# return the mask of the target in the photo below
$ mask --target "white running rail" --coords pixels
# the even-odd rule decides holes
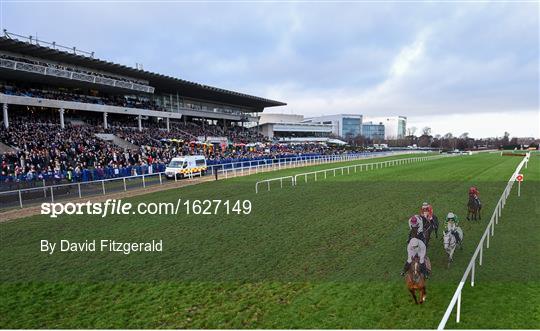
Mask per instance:
[[[494,234],[494,228],[501,216],[502,210],[510,193],[517,176],[524,165],[527,165],[530,157],[530,153],[527,153],[510,178],[505,189],[502,194],[497,204],[490,220],[471,259],[457,288],[443,317],[438,326],[437,330],[443,330],[454,308],[457,303],[456,322],[460,323],[461,303],[461,294],[470,273],[471,288],[474,286],[475,269],[477,257],[481,267],[483,259],[483,252],[484,242],[486,242],[486,248],[489,248],[490,239],[490,231],[492,237]]]
[[[392,166],[427,161],[440,158],[460,155],[464,154],[443,154],[445,155],[425,156],[409,158],[405,158],[383,161],[379,162],[365,163],[328,169],[324,169],[315,171],[297,174],[293,177],[291,176],[272,178],[259,181],[255,183],[255,192],[259,193],[259,185],[266,184],[268,192],[271,187],[270,183],[280,181],[280,188],[282,188],[284,180],[291,180],[291,186],[296,186],[298,182],[298,177],[303,177],[306,184],[311,175],[316,182],[318,179],[318,175],[326,179],[329,173],[334,176],[340,173],[344,175],[345,173],[350,174],[352,170],[355,174],[359,170],[360,172],[364,171],[380,169]]]

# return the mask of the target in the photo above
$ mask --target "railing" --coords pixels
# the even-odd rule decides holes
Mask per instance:
[[[158,172],[151,174],[145,174],[85,182],[77,182],[0,192],[0,210],[17,207],[22,208],[30,205],[67,199],[79,198],[96,195],[102,195],[144,188],[154,185],[163,185],[166,178],[165,172]],[[218,172],[218,176],[226,179],[243,175],[294,167],[333,162],[352,160],[363,158],[388,155],[388,153],[357,154],[325,156],[311,156],[256,160],[212,165],[208,165],[208,173]]]
[[[111,78],[105,78],[100,76],[83,73],[50,67],[7,59],[0,59],[0,67],[45,75],[58,77],[92,83],[118,87],[150,93],[154,93],[155,88],[153,87],[126,81],[118,80]]]
[[[454,308],[457,303],[456,318],[456,322],[460,323],[461,303],[461,297],[462,291],[467,280],[470,274],[471,287],[474,287],[475,279],[475,270],[477,257],[480,266],[482,265],[483,259],[484,242],[486,242],[486,248],[489,248],[490,238],[494,236],[494,229],[500,218],[507,199],[518,174],[524,165],[527,166],[530,157],[530,153],[527,153],[510,178],[495,208],[491,218],[469,263],[457,288],[443,317],[438,326],[438,330],[443,330]]]
[[[461,155],[463,154],[444,154],[446,155],[428,156],[418,157],[398,159],[378,162],[357,164],[353,165],[315,171],[297,174],[293,176],[282,177],[267,179],[256,182],[255,187],[255,192],[259,193],[259,185],[266,184],[268,192],[271,187],[271,182],[280,182],[280,188],[283,188],[283,180],[291,178],[291,186],[296,186],[299,178],[303,177],[307,184],[308,178],[313,177],[316,182],[319,174],[326,179],[329,173],[334,176],[340,172],[342,176],[346,173],[351,174],[351,168],[355,174],[359,168],[360,172],[364,171],[373,170],[399,165],[425,161],[446,157]]]

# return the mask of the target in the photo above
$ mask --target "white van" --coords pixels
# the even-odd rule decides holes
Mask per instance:
[[[186,156],[173,158],[165,170],[166,178],[175,178],[175,176],[179,178],[183,178],[188,176],[197,175],[204,175],[207,170],[207,166],[205,157],[201,155],[196,155],[192,156]]]

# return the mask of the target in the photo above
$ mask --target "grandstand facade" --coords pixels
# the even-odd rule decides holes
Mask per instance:
[[[197,122],[199,125],[214,124],[225,128],[249,122],[258,122],[259,115],[265,108],[285,105],[285,103],[205,85],[101,60],[90,56],[43,46],[39,43],[11,38],[7,35],[0,38],[0,100],[3,112],[3,127],[8,129],[10,121],[22,112],[45,108],[56,112],[59,123],[63,128],[68,120],[79,121],[91,120],[100,123],[106,130],[112,118],[130,118],[137,129],[142,132],[146,122],[159,125],[165,130],[170,130],[171,121]]]
[[[114,63],[94,58],[94,54],[30,38],[23,40],[5,32],[5,36],[0,38],[0,102],[2,110],[0,117],[0,191],[47,185],[84,182],[121,177],[136,176],[161,172],[173,157],[189,155],[204,155],[208,165],[221,165],[225,167],[246,162],[303,156],[338,154],[347,151],[336,149],[328,138],[302,141],[282,141],[276,137],[265,136],[259,124],[262,112],[269,107],[283,106],[285,103],[196,83]],[[331,130],[324,126],[297,124],[293,129],[302,131]]]

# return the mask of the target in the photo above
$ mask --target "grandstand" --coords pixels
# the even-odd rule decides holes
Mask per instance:
[[[150,165],[161,166],[175,156],[190,154],[204,154],[211,163],[239,159],[326,152],[321,142],[307,142],[301,146],[288,146],[263,135],[259,123],[260,115],[266,108],[286,105],[285,103],[205,85],[176,78],[95,58],[93,53],[4,32],[0,40],[0,102],[2,109],[0,140],[1,182],[33,180],[37,178],[62,179],[101,178],[101,176],[82,176],[85,171],[97,173],[145,173]]]

